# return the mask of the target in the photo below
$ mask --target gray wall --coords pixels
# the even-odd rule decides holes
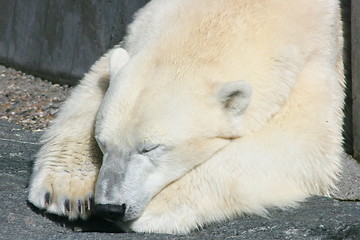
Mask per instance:
[[[344,147],[347,153],[353,155],[354,151],[353,146],[353,131],[352,127],[353,123],[352,106],[352,84],[351,79],[352,81],[351,64],[351,10],[350,12],[351,6],[351,0],[343,0],[341,0],[342,6],[342,18],[344,25],[345,46],[344,51],[344,57],[345,73],[347,81],[346,95],[345,104],[346,102],[345,108],[344,131],[345,142],[344,143]],[[359,2],[359,0],[352,0],[355,2]]]
[[[137,9],[145,4],[148,0],[106,0],[100,1],[94,0],[0,0],[0,63],[49,79],[55,82],[72,85],[76,84],[78,79],[87,71],[94,61],[108,49],[119,42],[124,35],[126,26],[132,19],[133,14]]]
[[[353,126],[353,144],[354,156],[360,163],[360,101],[360,16],[360,0],[352,0],[352,5],[351,14],[352,16],[351,21],[352,39],[351,37],[352,45],[352,59],[351,57],[352,65],[352,110],[353,116],[352,114],[353,123],[352,128]]]

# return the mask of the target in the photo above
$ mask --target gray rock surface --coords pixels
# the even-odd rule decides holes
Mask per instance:
[[[344,156],[343,165],[343,171],[338,184],[338,190],[339,191],[335,192],[334,197],[341,200],[356,200],[360,201],[360,164],[350,156]]]
[[[200,230],[187,235],[177,236],[153,234],[122,233],[103,220],[94,218],[86,222],[79,221],[69,222],[63,218],[49,215],[35,209],[26,202],[28,180],[35,154],[40,147],[39,140],[40,134],[23,130],[17,125],[11,124],[0,120],[0,239],[32,239],[41,240],[64,239],[77,239],[81,240],[90,239],[106,240],[117,239],[360,239],[360,201],[340,201],[322,197],[314,197],[303,203],[297,208],[285,210],[273,209],[269,210],[269,218],[250,215],[241,216],[235,219],[210,225]],[[351,170],[355,170],[358,165],[351,165]]]

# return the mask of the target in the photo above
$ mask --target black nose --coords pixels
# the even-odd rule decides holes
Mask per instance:
[[[124,204],[120,205],[108,204],[96,204],[95,207],[95,213],[108,220],[113,221],[118,221],[122,219],[123,219],[126,207],[126,205]]]

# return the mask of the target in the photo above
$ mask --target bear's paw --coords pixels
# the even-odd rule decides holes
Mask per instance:
[[[96,178],[97,178],[98,170],[95,166],[72,166],[75,164],[66,164],[54,161],[51,161],[34,172],[31,181],[29,191],[29,201],[35,206],[41,209],[45,209],[49,213],[63,216],[67,216],[71,220],[79,218],[86,219],[91,213],[93,205],[93,200]]]

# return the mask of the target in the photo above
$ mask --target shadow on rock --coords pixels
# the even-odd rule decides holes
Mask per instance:
[[[27,201],[27,206],[35,213],[42,216],[59,225],[65,228],[70,229],[75,232],[89,232],[112,233],[125,233],[122,230],[110,222],[100,217],[95,215],[90,217],[86,220],[75,220],[71,221],[66,217],[56,215],[48,213],[44,210],[37,209],[31,202]]]

